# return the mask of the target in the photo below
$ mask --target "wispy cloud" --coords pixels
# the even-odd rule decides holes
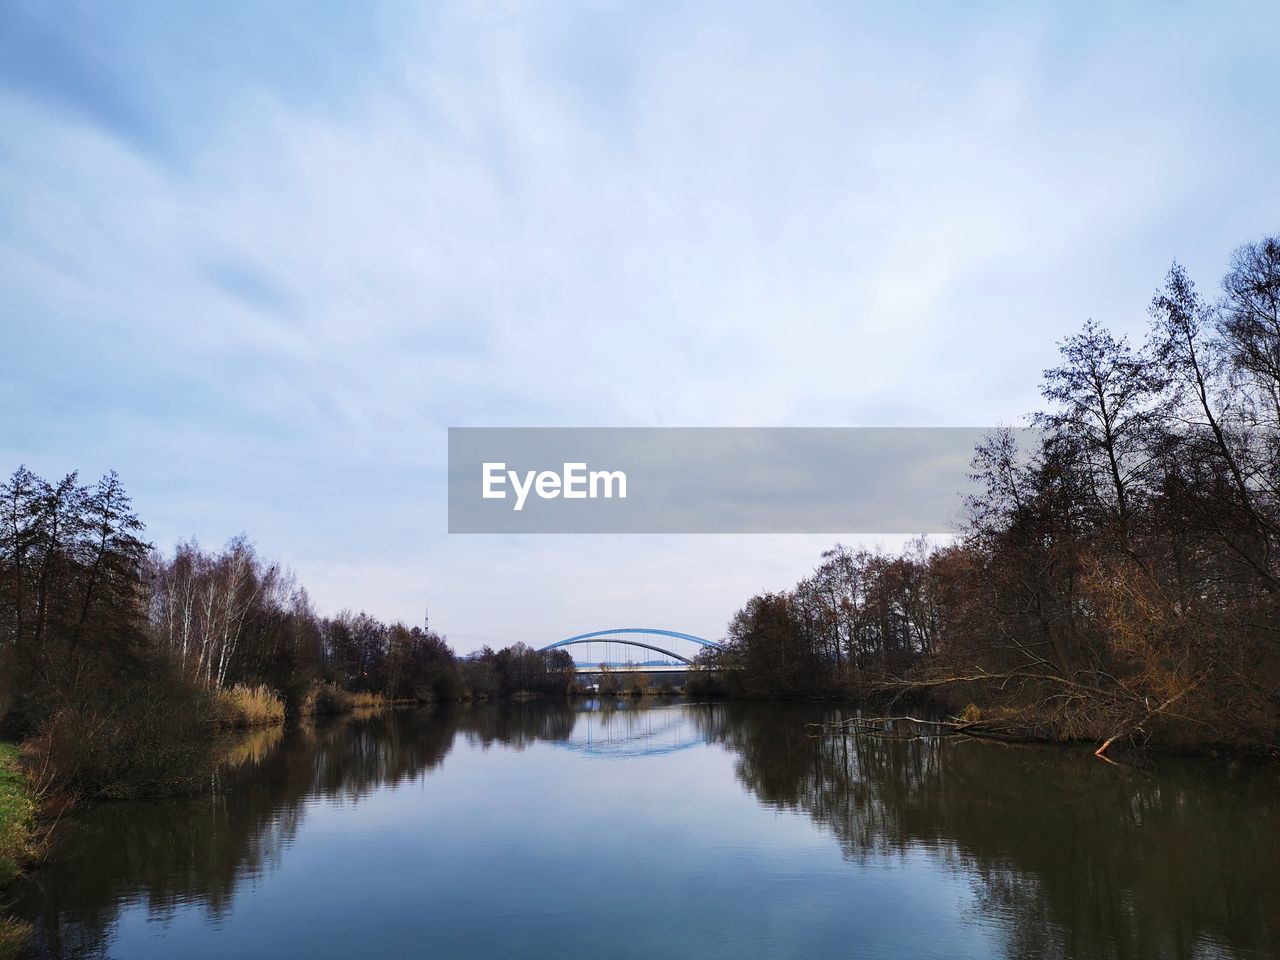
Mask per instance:
[[[969,425],[1013,420],[1035,402],[1036,379],[1058,339],[1088,316],[1138,331],[1146,299],[1174,255],[1210,281],[1233,244],[1271,229],[1280,189],[1269,169],[1280,135],[1265,119],[1278,78],[1276,19],[1263,6],[1127,7],[756,5],[308,5],[44,4],[0,4],[0,315],[8,360],[0,374],[0,452],[45,471],[121,469],[161,543],[192,532],[213,541],[245,528],[314,583],[321,606],[363,605],[414,618],[427,598],[452,604],[444,628],[480,636],[521,624],[537,634],[643,601],[656,618],[714,633],[753,582],[769,587],[781,556],[799,576],[817,548],[759,539],[748,549],[718,541],[451,540],[444,536],[444,428],[450,425]]]

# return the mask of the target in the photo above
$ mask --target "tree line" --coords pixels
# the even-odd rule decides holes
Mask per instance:
[[[1011,431],[994,432],[974,454],[977,493],[967,498],[963,533],[944,547],[918,540],[899,556],[835,546],[812,574],[790,591],[753,597],[728,625],[726,651],[703,656],[730,691],[759,697],[918,690],[971,710],[986,721],[1047,736],[1232,744],[1277,749],[1280,710],[1280,238],[1239,247],[1216,295],[1206,298],[1176,264],[1151,302],[1149,334],[1137,347],[1092,321],[1060,344],[1060,362],[1044,374],[1037,446],[1028,452]],[[0,729],[44,746],[51,768],[69,770],[97,790],[163,788],[204,749],[212,700],[228,689],[259,686],[282,698],[285,712],[302,713],[321,689],[395,699],[441,700],[565,693],[573,683],[572,658],[564,651],[541,653],[520,645],[458,659],[439,634],[359,613],[320,617],[291,572],[262,558],[243,536],[214,551],[187,541],[166,556],[151,548],[118,476],[83,485],[74,472],[55,484],[20,466],[0,487]]]
[[[53,483],[21,466],[0,485],[0,736],[28,740],[28,749],[66,785],[100,793],[163,792],[200,771],[221,702],[231,692],[264,697],[280,707],[273,719],[376,700],[456,701],[460,699],[565,694],[575,678],[571,656],[565,651],[541,653],[521,644],[458,658],[441,635],[422,627],[384,622],[364,612],[320,616],[290,570],[263,558],[243,535],[212,551],[191,539],[164,555],[142,539],[144,529],[117,474],[110,473],[95,484],[82,484],[75,472]]]
[[[976,450],[972,467],[977,492],[966,498],[962,531],[945,546],[917,541],[899,556],[838,546],[793,590],[752,597],[729,623],[726,652],[704,657],[737,693],[770,696],[877,690],[929,692],[997,726],[1054,738],[1095,737],[1105,742],[1156,739],[1171,745],[1222,743],[1280,750],[1280,237],[1240,246],[1214,296],[1199,293],[1185,269],[1175,264],[1150,303],[1148,336],[1137,346],[1092,321],[1059,345],[1059,364],[1043,373],[1044,409],[1030,418],[1037,438],[1029,451],[1012,430],[996,431]]]

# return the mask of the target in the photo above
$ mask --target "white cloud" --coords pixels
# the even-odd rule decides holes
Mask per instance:
[[[1134,331],[1169,259],[1180,255],[1209,283],[1233,244],[1266,231],[1280,190],[1260,165],[1275,154],[1276,133],[1242,107],[1275,80],[1274,29],[1248,31],[1209,11],[1048,14],[1031,10],[939,11],[910,22],[879,9],[602,8],[572,12],[518,4],[495,8],[381,9],[350,52],[319,23],[291,25],[268,69],[221,34],[212,72],[162,53],[166,35],[108,38],[96,67],[119,95],[94,103],[53,75],[0,88],[0,273],[8,295],[0,322],[23,360],[4,376],[6,458],[46,470],[120,468],[160,542],[193,532],[213,541],[244,529],[302,573],[325,610],[349,605],[412,619],[429,600],[445,630],[478,636],[553,632],[642,616],[714,633],[746,593],[795,579],[817,558],[814,539],[468,540],[444,536],[444,428],[450,425],[708,425],[975,424],[1012,421],[1029,407],[1053,343],[1089,315]]]

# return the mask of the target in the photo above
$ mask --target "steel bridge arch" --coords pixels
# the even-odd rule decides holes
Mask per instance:
[[[686,664],[693,664],[691,659],[661,647],[638,640],[620,639],[619,634],[641,634],[663,636],[690,641],[706,648],[723,649],[721,644],[691,634],[659,628],[639,628],[629,627],[597,631],[577,635],[552,643],[540,648],[540,652],[580,644],[588,644],[594,642],[608,642],[642,648],[665,655]]]

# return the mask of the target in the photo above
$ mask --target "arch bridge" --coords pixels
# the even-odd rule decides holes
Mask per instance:
[[[573,646],[605,643],[644,649],[679,661],[679,665],[662,666],[646,665],[620,665],[617,669],[649,672],[682,672],[694,662],[691,658],[659,645],[665,639],[674,639],[691,642],[703,648],[722,649],[721,644],[687,633],[660,628],[647,628],[628,627],[595,631],[569,637],[544,646],[539,650],[546,651]],[[579,672],[595,672],[597,667],[578,665]],[[647,642],[636,637],[659,638],[657,642]]]

